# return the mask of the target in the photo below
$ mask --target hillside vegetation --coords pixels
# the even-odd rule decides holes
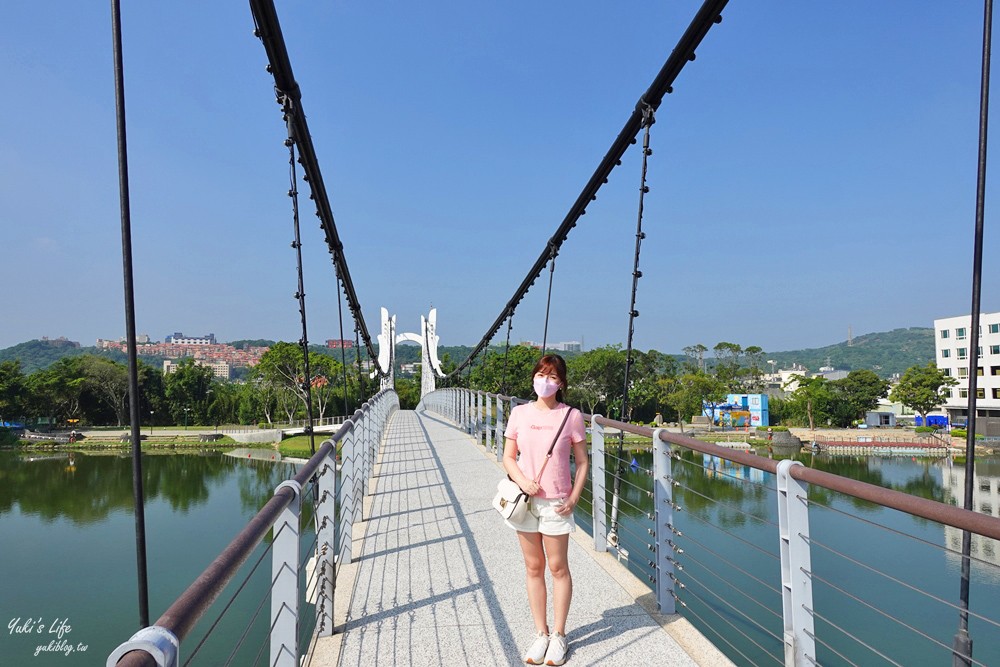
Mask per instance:
[[[867,334],[855,337],[850,346],[845,342],[818,348],[775,352],[765,351],[766,359],[776,361],[777,368],[788,368],[795,362],[814,372],[828,363],[837,369],[850,370],[869,369],[884,377],[903,372],[911,366],[925,364],[935,359],[933,328],[902,328],[891,331]],[[124,361],[126,356],[116,351],[99,350],[95,347],[75,347],[66,341],[52,340],[33,340],[0,350],[0,361],[19,360],[23,372],[29,373],[46,368],[62,357],[90,354],[104,356],[117,361]],[[415,345],[399,345],[396,351],[396,364],[419,362],[419,347]],[[439,357],[456,363],[464,360],[472,348],[464,346],[439,348]],[[320,346],[311,346],[312,350],[340,359],[340,350],[330,350]],[[162,359],[139,357],[157,368],[162,363]],[[261,340],[235,341],[241,344],[258,344],[273,342]],[[503,353],[503,345],[490,347],[490,354]],[[349,349],[346,356],[353,362],[354,351]],[[710,348],[717,341],[705,342]],[[368,357],[362,348],[362,358]]]
[[[844,342],[819,348],[767,353],[767,359],[777,361],[777,368],[787,368],[793,363],[799,363],[814,372],[828,363],[836,369],[851,370],[869,369],[884,377],[900,374],[913,365],[924,365],[935,360],[934,332],[932,328],[914,328],[895,329],[891,331],[867,334],[855,337],[851,346]]]

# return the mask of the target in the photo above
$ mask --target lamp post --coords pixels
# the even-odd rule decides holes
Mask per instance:
[[[153,426],[154,412],[155,411],[151,410],[149,411],[150,417],[150,428],[151,426],[150,434],[151,439],[153,435]]]
[[[185,416],[185,418],[184,429],[187,430],[188,424],[188,413],[192,410],[190,409],[192,408],[188,407],[183,408],[183,409]]]

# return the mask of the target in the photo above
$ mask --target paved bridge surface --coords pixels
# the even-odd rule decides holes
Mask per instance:
[[[399,411],[393,416],[374,479],[374,490],[354,535],[354,563],[341,569],[336,592],[338,634],[319,641],[312,656],[312,665],[375,666],[458,664],[517,665],[534,632],[525,592],[524,569],[515,533],[506,527],[489,505],[502,471],[494,456],[443,417],[432,412]],[[569,558],[575,589],[567,630],[570,665],[724,665],[731,664],[681,617],[656,615],[652,592],[609,555],[594,552],[592,539],[579,529],[570,542]]]

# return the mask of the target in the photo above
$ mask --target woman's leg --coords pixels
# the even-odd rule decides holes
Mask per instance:
[[[569,534],[552,536],[548,535],[542,535],[545,554],[553,580],[554,631],[564,635],[572,594],[572,580],[567,559]]]
[[[545,557],[542,544],[542,535],[539,533],[517,532],[525,563],[527,591],[529,605],[537,632],[549,633],[546,610]]]

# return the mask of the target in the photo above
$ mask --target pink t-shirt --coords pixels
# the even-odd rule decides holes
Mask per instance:
[[[518,466],[526,477],[535,479],[544,462],[556,432],[570,407],[562,403],[553,410],[541,410],[533,402],[517,406],[512,410],[505,432],[505,437],[517,441],[519,456]],[[536,497],[551,499],[567,498],[572,489],[569,461],[573,443],[584,441],[586,437],[584,421],[580,411],[573,409],[561,433],[551,458],[545,468],[539,483],[542,488]]]

